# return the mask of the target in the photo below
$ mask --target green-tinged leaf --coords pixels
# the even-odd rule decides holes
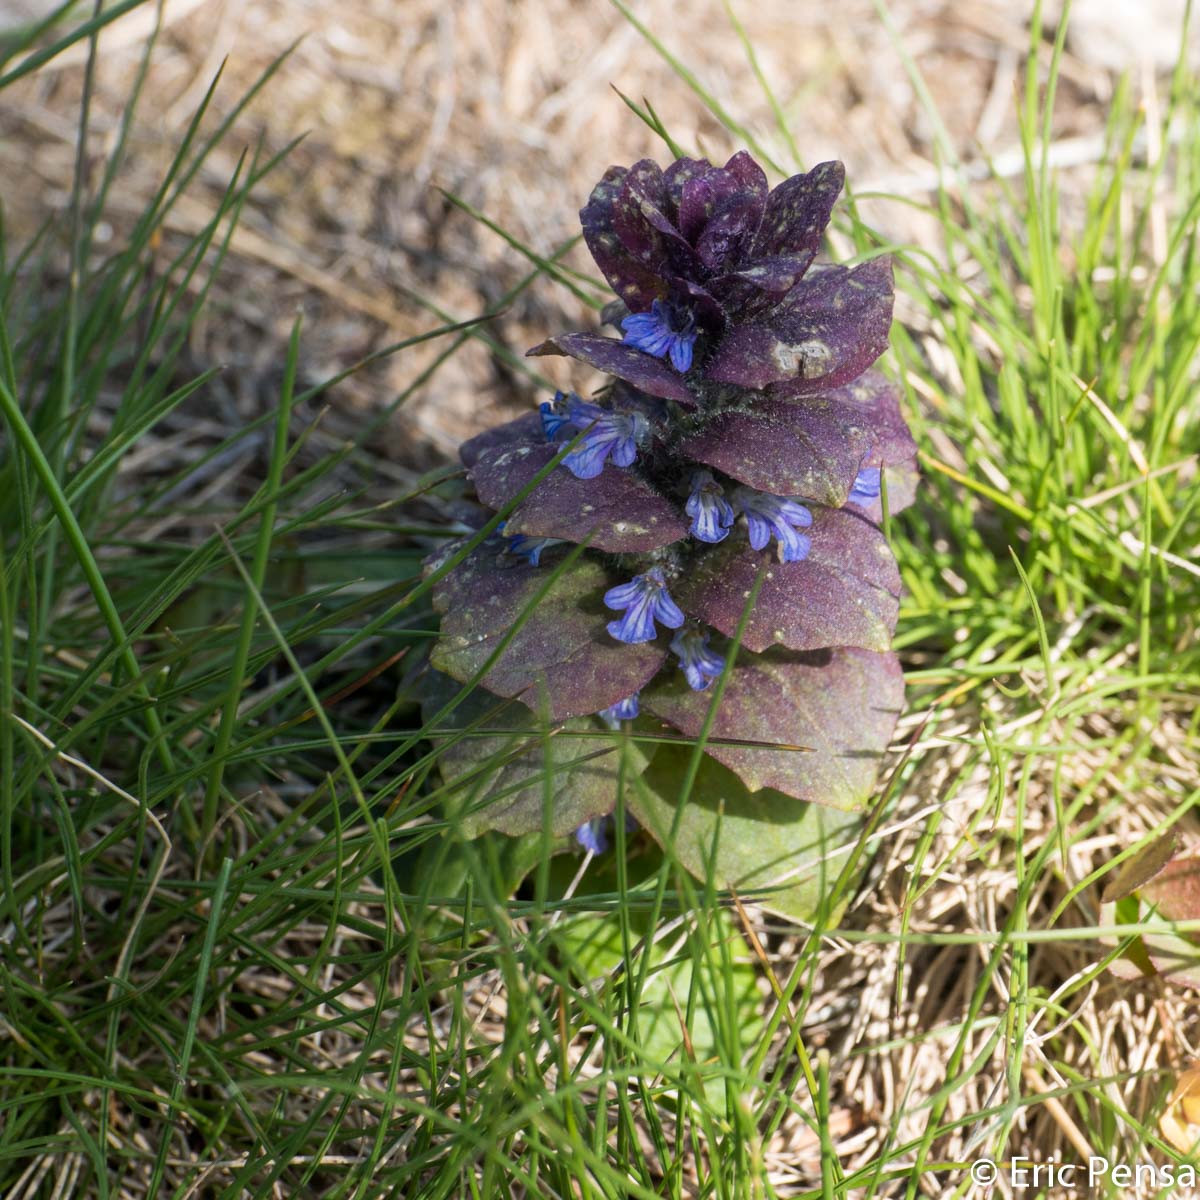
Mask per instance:
[[[651,956],[651,964],[638,1002],[638,1033],[641,1052],[648,1062],[679,1066],[681,1060],[693,1060],[710,1103],[724,1106],[726,1079],[722,1057],[729,1038],[724,1023],[736,1023],[739,1030],[753,1028],[762,1004],[749,951],[729,913],[717,912],[711,919],[709,937],[724,937],[732,946],[725,964],[695,953],[691,942],[676,953],[670,940],[653,940],[640,951]],[[555,940],[563,946],[564,957],[583,984],[602,983],[623,968],[626,962],[620,924],[611,916],[582,915],[564,923],[556,933]],[[695,997],[688,1017],[689,997]],[[644,923],[633,919],[635,929]]]
[[[443,616],[441,637],[432,655],[433,666],[463,683],[486,669],[481,684],[496,695],[518,698],[535,709],[544,703],[551,720],[596,713],[639,691],[658,670],[666,656],[665,640],[629,646],[614,639],[605,628],[615,615],[602,604],[605,591],[621,580],[594,560],[584,558],[565,566],[555,578],[553,566],[535,567],[512,560],[493,544],[482,545],[437,583],[433,592],[433,605]],[[460,543],[450,543],[430,570],[462,548]],[[499,657],[488,665],[499,648]]]
[[[438,763],[446,785],[443,806],[465,838],[493,829],[514,836],[543,828],[549,786],[550,834],[565,838],[586,821],[613,811],[616,806],[622,735],[604,730],[594,718],[576,718],[547,727],[527,706],[476,690],[457,704],[431,739],[438,750]],[[446,676],[433,673],[425,690],[424,709],[427,722],[458,694],[458,686]],[[626,780],[643,770],[650,758],[646,748],[630,742],[625,755]]]

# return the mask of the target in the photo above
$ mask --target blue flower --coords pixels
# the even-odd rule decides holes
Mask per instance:
[[[579,399],[573,396],[569,397],[561,391],[556,391],[553,401],[542,402],[539,407],[543,430],[547,441],[552,442],[560,440],[560,432],[565,428],[569,428],[572,423],[568,414],[569,399]]]
[[[691,479],[691,490],[684,510],[693,519],[689,532],[699,540],[714,544],[724,540],[736,518],[733,508],[725,498],[723,489],[715,480],[711,472],[706,470],[693,471]]]
[[[613,825],[613,815],[609,814],[594,818],[582,824],[575,832],[576,841],[586,850],[595,855],[601,854],[608,849],[607,830]],[[625,822],[626,832],[631,832],[637,827],[636,822],[632,815],[627,812]]]
[[[635,719],[640,713],[640,702],[639,693],[636,692],[630,696],[600,711],[597,715],[612,728],[616,729],[620,721]]]
[[[603,853],[607,848],[607,840],[605,834],[605,827],[611,818],[601,816],[586,822],[577,829],[575,835],[577,841],[587,851],[595,855]]]
[[[623,342],[655,357],[669,356],[673,366],[682,374],[692,366],[694,345],[698,335],[694,319],[691,314],[656,299],[652,303],[651,312],[633,314],[623,319],[620,325],[624,331]]]
[[[750,543],[755,550],[762,550],[768,545],[773,535],[778,541],[778,553],[781,562],[796,562],[807,558],[812,541],[797,529],[811,526],[812,516],[808,509],[796,501],[740,486],[735,493],[735,500],[746,517]]]
[[[865,506],[869,505],[876,499],[880,497],[881,491],[881,469],[877,467],[866,467],[859,471],[848,497],[847,502]]]
[[[564,458],[563,463],[578,479],[589,479],[598,476],[610,456],[614,464],[625,468],[635,461],[637,453],[637,439],[645,432],[646,420],[640,413],[608,410],[571,396],[568,407],[570,422],[583,431],[581,443]]]
[[[706,690],[714,678],[720,677],[725,665],[725,658],[708,647],[709,635],[696,628],[682,629],[673,636],[670,648],[678,657],[688,683],[693,690],[700,691]]]
[[[540,557],[544,550],[551,546],[565,543],[565,539],[546,537],[532,537],[522,534],[505,534],[508,544],[506,548],[509,553],[525,559],[529,564],[536,567],[540,565]]]
[[[604,596],[604,605],[615,610],[625,610],[621,619],[608,622],[607,629],[614,638],[629,645],[652,641],[657,636],[656,619],[668,628],[677,629],[683,625],[685,617],[668,593],[662,569],[654,567],[625,584],[609,589]]]

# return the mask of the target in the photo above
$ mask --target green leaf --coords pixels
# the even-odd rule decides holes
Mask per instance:
[[[802,801],[767,788],[751,793],[733,772],[706,755],[702,761],[688,802],[681,813],[671,846],[675,857],[693,874],[704,881],[711,874],[718,886],[735,888],[741,895],[762,892],[753,899],[781,915],[809,922],[830,903],[830,893],[844,863],[843,849],[854,843],[860,815]],[[684,776],[690,752],[688,747],[661,746],[628,803],[636,818],[661,844],[675,817],[679,782]]]
[[[554,951],[583,992],[626,991],[626,971],[635,976],[646,965],[644,982],[636,991],[636,1033],[640,1056],[667,1080],[692,1075],[697,1084],[687,1083],[687,1096],[694,1100],[701,1085],[711,1106],[723,1111],[731,1064],[740,1062],[739,1048],[747,1030],[754,1030],[761,1022],[762,998],[757,984],[758,968],[731,912],[717,908],[705,913],[684,939],[654,937],[657,923],[649,906],[626,902],[623,914],[612,911],[575,914],[557,924],[551,935]],[[618,865],[615,854],[600,855],[587,871],[586,884],[595,894],[624,895],[627,900],[656,879],[663,869],[663,852],[646,839],[632,838],[628,859]],[[587,903],[576,891],[577,860],[561,855],[551,869],[550,890],[556,900],[570,896]]]

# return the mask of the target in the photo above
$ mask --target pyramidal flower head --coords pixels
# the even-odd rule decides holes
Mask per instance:
[[[652,796],[666,797],[673,757],[654,741],[681,735],[723,768],[700,771],[678,856],[696,871],[711,868],[723,803],[746,804],[739,787],[779,815],[776,795],[851,812],[866,805],[902,700],[902,673],[889,645],[899,609],[900,575],[882,529],[881,482],[894,515],[912,501],[918,481],[917,450],[901,412],[900,392],[871,366],[887,345],[893,298],[891,266],[883,255],[853,267],[814,264],[843,177],[840,163],[825,163],[772,189],[752,157],[739,152],[722,166],[684,157],[663,169],[648,160],[606,171],[581,213],[585,239],[618,298],[604,308],[601,327],[552,337],[529,352],[571,357],[609,377],[587,400],[565,390],[510,423],[476,434],[460,450],[480,511],[463,510],[463,523],[477,529],[501,516],[517,535],[449,544],[429,562],[432,601],[442,623],[430,660],[437,673],[514,703],[503,717],[471,710],[508,750],[495,805],[471,806],[476,823],[516,835],[549,819],[555,839],[574,834],[593,853],[603,846],[605,822],[584,819],[625,805],[654,829]],[[775,882],[785,816],[771,822],[757,875],[751,848],[726,878]],[[543,720],[574,736],[549,743],[536,735]],[[460,778],[478,779],[478,757],[461,763]],[[654,787],[633,787],[638,771],[653,773]]]
[[[652,160],[641,160],[630,168],[612,167],[594,190],[581,215],[585,238],[599,266],[631,312],[652,311],[653,301],[681,293],[719,307],[764,301],[783,294],[802,277],[814,258],[845,176],[841,163],[826,162],[770,191],[765,173],[749,154],[741,150],[720,167],[701,159],[680,158],[663,172]]]

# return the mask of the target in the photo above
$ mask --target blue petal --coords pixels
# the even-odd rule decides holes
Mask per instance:
[[[607,630],[615,639],[626,644],[639,644],[655,640],[657,633],[650,604],[643,602],[629,608],[621,618],[607,623]]]
[[[859,471],[848,497],[848,502],[867,506],[881,495],[881,469],[877,467],[867,467]]]
[[[606,606],[615,610],[623,609],[636,602],[641,594],[642,588],[639,577],[633,581],[613,587],[606,592],[603,599]]]
[[[572,423],[566,411],[569,404],[569,399],[563,392],[557,392],[553,402],[543,402],[538,406],[544,435],[549,442],[558,441],[563,430],[571,428]]]
[[[660,622],[669,628],[676,629],[684,624],[686,617],[664,588],[659,594],[655,606],[655,615]]]
[[[778,511],[783,522],[805,528],[811,526],[813,518],[809,509],[795,501],[784,499],[779,502]]]
[[[749,540],[752,547],[756,550],[763,550],[771,540],[772,527],[766,520],[756,514],[746,513],[747,520]]]
[[[807,536],[797,532],[789,527],[785,526],[778,532],[781,561],[786,562],[802,561],[807,557],[811,548],[811,539]]]
[[[597,477],[602,473],[607,458],[612,448],[611,442],[590,441],[585,438],[582,444],[565,456],[562,462],[575,477],[581,479],[589,479]]]
[[[640,694],[636,693],[600,711],[597,715],[603,720],[615,728],[621,720],[632,720],[640,714]]]
[[[708,645],[708,636],[693,628],[677,633],[671,643],[671,649],[678,657],[688,683],[692,690],[701,691],[706,690],[712,681],[722,673],[725,665],[724,657],[711,650]]]
[[[579,844],[586,850],[596,855],[603,853],[607,848],[607,840],[605,836],[605,826],[610,818],[604,817],[597,817],[583,824],[576,830],[575,837]]]
[[[690,369],[693,359],[693,340],[677,335],[670,349],[670,356],[672,364],[679,373],[684,373]]]
[[[636,442],[632,436],[612,444],[611,458],[614,464],[621,467],[628,467],[636,460],[637,452]]]
[[[619,619],[608,623],[607,628],[611,635],[618,640],[631,645],[653,640],[658,635],[654,622],[655,594],[657,590],[653,584],[647,584],[645,577],[638,577],[635,583],[637,589],[635,599],[629,603],[623,616]],[[618,607],[615,603],[608,607]]]

